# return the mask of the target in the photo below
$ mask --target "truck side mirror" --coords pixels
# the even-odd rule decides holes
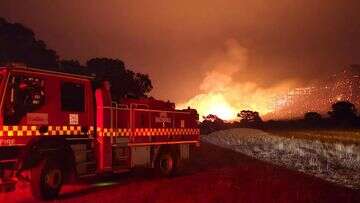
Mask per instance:
[[[18,97],[20,105],[21,105],[28,110],[32,110],[32,109],[37,107],[43,103],[44,99],[44,93],[41,86],[36,85],[27,83],[26,81],[20,81],[17,89],[19,95]]]

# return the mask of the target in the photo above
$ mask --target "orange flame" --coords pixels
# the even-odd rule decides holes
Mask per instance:
[[[222,52],[218,52],[205,63],[205,66],[211,67],[211,70],[206,73],[202,83],[199,88],[202,93],[198,94],[179,106],[181,108],[185,108],[189,106],[196,109],[201,117],[213,114],[224,120],[233,120],[237,118],[237,114],[242,110],[248,110],[257,111],[262,116],[274,111],[276,97],[279,93],[286,92],[293,84],[291,81],[286,81],[268,88],[261,88],[256,83],[248,82],[237,82],[233,81],[233,75],[247,67],[247,49],[244,48],[238,45],[236,41],[231,40],[226,43],[226,50]]]

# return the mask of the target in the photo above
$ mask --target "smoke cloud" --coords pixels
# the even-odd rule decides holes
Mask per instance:
[[[277,95],[287,92],[290,89],[295,86],[295,81],[289,80],[279,82],[268,87],[262,87],[256,83],[238,80],[237,76],[248,69],[249,69],[249,50],[242,46],[235,39],[230,39],[225,42],[222,50],[215,51],[204,64],[208,71],[206,73],[199,87],[200,94],[196,95],[183,104],[179,105],[180,108],[187,107],[189,106],[198,110],[200,117],[206,116],[210,114],[214,114],[225,120],[231,120],[236,119],[237,113],[243,110],[249,110],[258,111],[262,115],[266,115],[274,110],[274,103]]]

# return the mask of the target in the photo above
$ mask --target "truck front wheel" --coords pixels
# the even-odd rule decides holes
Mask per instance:
[[[31,187],[32,193],[34,197],[39,199],[46,200],[53,199],[57,197],[59,193],[63,183],[63,179],[64,175],[62,170],[58,163],[50,160],[43,160],[35,167],[31,169]]]

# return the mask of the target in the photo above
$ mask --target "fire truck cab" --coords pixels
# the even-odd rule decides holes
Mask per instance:
[[[178,169],[182,161],[189,159],[189,146],[194,145],[199,146],[198,113],[193,109],[176,110],[174,103],[157,100],[151,98],[141,99],[124,99],[120,101],[112,101],[109,82],[98,82],[93,77],[63,73],[30,68],[16,65],[0,68],[0,191],[14,191],[17,180],[28,182],[34,197],[42,199],[51,199],[57,197],[63,184],[73,179],[107,173],[115,173],[127,171],[136,167],[155,168],[160,174],[171,175]]]

